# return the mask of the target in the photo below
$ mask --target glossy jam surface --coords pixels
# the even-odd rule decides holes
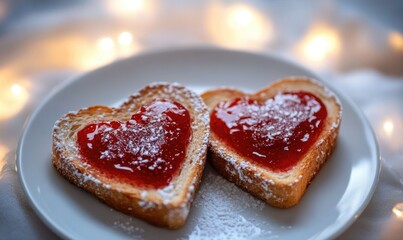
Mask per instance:
[[[82,155],[87,163],[101,171],[109,176],[134,185],[147,188],[160,188],[169,185],[170,181],[178,174],[185,159],[187,148],[191,135],[191,120],[190,115],[187,109],[178,103],[167,100],[156,100],[151,103],[140,108],[137,112],[133,114],[131,120],[127,121],[114,121],[95,123],[86,126],[78,132],[78,144]]]
[[[327,115],[327,111],[322,101],[313,95],[307,92],[287,92],[276,95],[274,98],[261,102],[245,97],[219,103],[212,112],[210,126],[215,135],[240,154],[240,155],[250,159],[261,166],[277,172],[282,171],[286,171],[295,165],[308,150],[317,139],[323,128]]]

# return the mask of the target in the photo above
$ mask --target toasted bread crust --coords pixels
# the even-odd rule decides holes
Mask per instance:
[[[174,229],[183,226],[186,220],[192,200],[199,185],[206,158],[209,133],[209,123],[208,110],[199,96],[184,87],[174,84],[161,83],[147,86],[131,97],[118,108],[111,108],[103,106],[95,106],[69,113],[60,118],[55,124],[53,132],[53,152],[52,163],[58,172],[71,182],[93,194],[113,208],[125,213],[142,219],[154,225]],[[181,103],[190,113],[192,120],[192,136],[187,149],[186,159],[178,176],[171,181],[170,185],[164,188],[155,190],[136,187],[106,177],[100,172],[84,162],[77,146],[77,132],[89,123],[119,119],[127,120],[142,106],[157,98],[169,99]]]
[[[246,191],[258,198],[273,206],[281,208],[290,208],[298,203],[312,180],[331,154],[335,146],[340,126],[342,111],[341,105],[337,97],[321,84],[313,80],[301,77],[294,77],[279,80],[254,94],[247,94],[234,89],[227,89],[223,88],[210,90],[202,94],[203,99],[209,108],[210,113],[219,102],[228,100],[247,95],[255,99],[268,99],[280,92],[295,91],[305,91],[310,92],[321,99],[328,111],[328,116],[322,132],[316,141],[308,151],[296,165],[286,172],[274,172],[259,166],[239,155],[236,150],[222,142],[211,130],[209,146],[209,160],[217,171],[227,179]]]

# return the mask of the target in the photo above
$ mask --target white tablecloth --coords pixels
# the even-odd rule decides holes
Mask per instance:
[[[357,9],[337,10],[340,6],[334,2],[318,8],[318,1],[305,1],[298,7],[288,8],[289,3],[266,5],[261,0],[253,9],[249,5],[232,3],[231,1],[208,1],[208,7],[197,1],[182,5],[176,1],[164,4],[160,1],[149,1],[145,6],[137,5],[127,6],[141,9],[136,16],[127,12],[125,8],[115,9],[113,5],[102,6],[96,1],[87,1],[91,4],[77,8],[68,8],[36,16],[19,22],[12,36],[0,36],[0,87],[10,79],[23,83],[25,88],[30,90],[29,100],[19,113],[5,120],[0,120],[0,239],[54,239],[58,238],[35,214],[22,190],[17,175],[15,153],[24,122],[37,105],[52,88],[74,74],[108,62],[114,59],[136,53],[142,47],[150,49],[171,46],[211,43],[232,47],[244,44],[246,49],[258,47],[262,52],[271,51],[288,54],[297,38],[302,38],[300,30],[312,23],[314,33],[325,34],[329,38],[325,41],[333,41],[335,27],[339,29],[343,39],[349,48],[345,50],[338,62],[340,69],[362,69],[351,73],[337,73],[328,70],[325,78],[335,86],[352,97],[367,116],[377,136],[382,156],[382,168],[378,185],[374,195],[367,208],[357,219],[354,224],[341,235],[339,239],[403,239],[403,204],[403,184],[403,78],[390,77],[372,70],[362,70],[363,66],[371,66],[390,73],[402,73],[402,41],[396,33],[392,42],[397,50],[391,50],[378,36],[386,36],[387,32],[366,21],[361,21],[353,14]],[[235,29],[229,27],[227,32],[217,31],[215,23],[223,17],[221,13],[240,21]],[[125,31],[130,28],[135,34],[132,42],[128,36],[117,39],[116,32]],[[246,24],[245,32],[258,38],[245,38],[245,34],[236,30]],[[320,23],[333,23],[330,28],[317,27],[315,18]],[[120,43],[117,53],[110,51],[114,41]],[[101,48],[103,55],[91,51],[94,44]],[[0,21],[5,8],[1,2],[0,7]],[[112,0],[104,0],[101,4],[119,2]],[[271,23],[265,18],[266,14],[273,19]],[[287,14],[277,14],[286,8]],[[227,27],[222,21],[217,27]],[[331,69],[335,66],[329,64],[324,67]],[[105,9],[114,11],[105,15]],[[62,51],[67,47],[73,51]],[[267,29],[274,31],[267,35]],[[20,91],[18,84],[14,90]],[[277,39],[269,34],[280,36]],[[105,38],[103,34],[112,34]],[[89,62],[95,59],[101,62]],[[379,56],[389,61],[382,61]],[[253,29],[248,28],[251,22]],[[88,55],[95,58],[87,59]],[[336,44],[333,48],[341,47]]]
[[[388,149],[385,142],[381,142],[382,162],[382,168],[378,185],[371,201],[366,209],[351,227],[339,237],[342,239],[400,239],[403,233],[403,219],[396,216],[392,211],[396,204],[403,202],[403,192],[402,149],[400,149],[395,152]],[[52,231],[48,229],[36,215],[30,206],[19,182],[16,170],[16,165],[15,150],[11,150],[5,157],[5,164],[0,173],[0,231],[5,239],[53,239],[58,237]],[[346,75],[332,76],[328,76],[338,88],[350,94],[360,105],[364,109],[365,113],[371,117],[369,122],[376,124],[382,116],[372,113],[371,107],[375,98],[375,104],[382,104],[382,96],[389,95],[393,95],[396,91],[395,102],[401,107],[403,96],[403,79],[390,79],[377,73],[369,71],[364,71]],[[363,83],[373,82],[374,88],[367,88],[364,94],[361,89]],[[382,129],[378,129],[374,127],[375,132],[379,134]],[[402,138],[392,140],[402,142]],[[380,88],[376,81],[382,83]],[[59,74],[59,78],[62,78],[63,74]],[[403,119],[403,115],[399,116]]]

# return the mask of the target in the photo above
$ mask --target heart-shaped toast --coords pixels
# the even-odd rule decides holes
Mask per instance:
[[[124,121],[104,121],[89,124],[77,132],[77,140],[81,155],[86,162],[95,168],[100,170],[110,178],[115,178],[119,181],[129,183],[136,187],[151,188],[159,188],[168,186],[170,182],[177,174],[185,160],[187,147],[190,140],[191,128],[190,126],[191,122],[189,111],[181,104],[164,99],[157,99],[143,106],[133,114],[130,120]]]
[[[210,140],[209,144],[210,160],[217,171],[230,181],[271,205],[282,208],[288,208],[297,205],[311,181],[334,149],[341,119],[342,110],[341,105],[336,96],[321,84],[313,80],[300,77],[283,79],[275,82],[254,94],[247,94],[237,90],[228,88],[222,88],[211,90],[201,95],[203,99],[209,108],[210,114]]]
[[[155,225],[171,228],[179,228],[185,223],[195,192],[199,185],[206,157],[209,134],[209,118],[207,108],[199,96],[184,87],[174,84],[159,83],[147,86],[131,97],[118,108],[111,108],[103,106],[94,106],[64,115],[55,124],[53,132],[53,165],[65,178],[80,187],[95,195],[110,206],[118,210],[145,220]]]

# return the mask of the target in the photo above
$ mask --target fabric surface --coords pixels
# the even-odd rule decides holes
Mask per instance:
[[[30,206],[26,197],[18,180],[17,172],[15,170],[15,158],[13,153],[6,156],[7,162],[0,174],[0,224],[0,232],[4,234],[5,239],[56,239],[58,238],[37,216]],[[400,181],[399,176],[390,166],[382,162],[381,172],[379,182],[373,197],[368,206],[357,220],[350,228],[339,237],[341,239],[362,239],[365,235],[365,239],[379,239],[386,229],[388,221],[393,218],[392,210],[396,203],[403,202],[403,185]],[[403,224],[403,220],[399,221]]]

